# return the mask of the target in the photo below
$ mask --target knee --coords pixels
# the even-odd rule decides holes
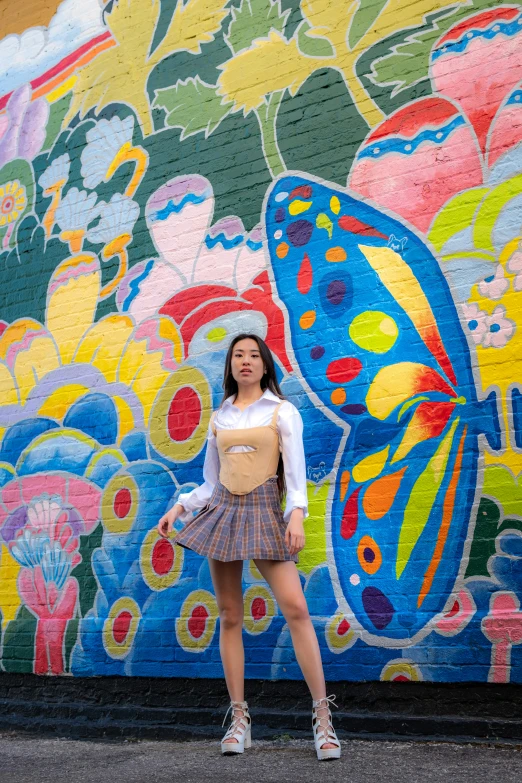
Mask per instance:
[[[219,610],[219,615],[221,628],[225,630],[229,630],[241,628],[243,624],[243,605],[230,605],[221,606]]]
[[[290,625],[308,621],[310,617],[307,604],[305,598],[303,596],[288,603],[287,604],[284,609],[284,614],[285,618]]]

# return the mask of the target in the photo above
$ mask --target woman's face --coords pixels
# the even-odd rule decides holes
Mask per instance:
[[[231,364],[231,369],[233,377],[240,386],[246,387],[260,385],[261,379],[266,370],[256,341],[252,339],[248,338],[236,343],[233,350]]]

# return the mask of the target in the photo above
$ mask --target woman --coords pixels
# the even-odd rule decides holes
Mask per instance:
[[[340,758],[340,744],[333,729],[329,705],[335,697],[327,697],[318,641],[309,614],[296,565],[298,553],[305,545],[303,521],[307,511],[306,479],[301,417],[296,408],[283,398],[276,378],[273,357],[263,340],[253,334],[241,334],[233,340],[227,353],[223,385],[225,394],[221,406],[211,418],[203,473],[204,483],[189,493],[179,495],[178,501],[158,523],[158,534],[167,538],[178,518],[187,523],[175,538],[176,543],[208,557],[220,618],[220,652],[231,703],[232,723],[221,743],[222,754],[242,753],[251,743],[251,721],[244,695],[244,674],[242,573],[243,561],[252,559],[271,589],[289,626],[296,657],[313,698],[313,729],[318,760]],[[286,508],[284,516],[280,504],[286,488]]]

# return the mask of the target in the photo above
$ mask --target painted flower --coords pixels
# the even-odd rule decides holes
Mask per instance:
[[[467,328],[470,333],[475,345],[481,345],[483,342],[488,331],[487,317],[487,313],[479,309],[478,305],[475,303],[461,305],[466,322]]]
[[[506,309],[500,305],[495,308],[492,314],[486,318],[486,322],[488,330],[484,338],[483,343],[484,347],[491,347],[500,348],[504,347],[514,334],[515,328],[514,322],[506,318]]]
[[[16,222],[24,210],[27,204],[26,189],[22,186],[18,180],[14,180],[0,186],[0,228],[10,224]]]
[[[0,119],[0,168],[9,162],[17,158],[22,158],[29,161],[33,160],[42,148],[46,135],[46,127],[49,116],[49,105],[45,99],[39,98],[31,102],[32,90],[30,85],[26,84],[13,92],[6,106],[6,113]]]
[[[49,167],[43,173],[39,178],[38,183],[43,190],[45,195],[50,195],[45,191],[52,191],[56,188],[63,188],[69,177],[70,168],[71,162],[68,153],[64,154],[54,159]]]
[[[117,301],[119,311],[131,313],[138,322],[153,315],[177,293],[193,286],[226,287],[228,296],[244,295],[266,267],[266,262],[261,227],[257,226],[248,234],[240,218],[233,216],[223,218],[213,224],[214,197],[210,181],[199,175],[184,175],[171,180],[152,194],[146,206],[147,225],[159,254],[160,259],[149,259],[134,266],[120,285]]]
[[[49,474],[25,476],[7,483],[0,491],[0,533],[12,556],[20,567],[17,578],[18,592],[24,604],[37,619],[34,672],[38,674],[60,674],[64,673],[63,644],[67,625],[74,615],[78,597],[79,587],[76,578],[71,575],[72,569],[82,561],[79,552],[79,535],[91,533],[99,520],[101,491],[91,483],[75,476]]]
[[[115,116],[111,120],[101,119],[86,134],[87,145],[83,151],[81,157],[82,166],[81,171],[85,187],[92,189],[97,187],[100,183],[109,181],[119,167],[124,163],[133,162],[135,166],[134,171],[125,191],[126,196],[132,197],[143,177],[148,165],[148,153],[140,146],[133,146],[132,141],[134,126],[134,117],[130,115],[123,120]]]
[[[500,300],[509,287],[509,282],[505,277],[503,266],[498,264],[493,275],[487,277],[479,283],[478,287],[481,294],[493,300]]]
[[[56,214],[55,219],[62,231],[72,231],[81,230],[85,231],[90,223],[97,217],[104,202],[96,203],[98,194],[94,193],[89,194],[85,191],[79,191],[76,187],[72,187],[67,193],[56,210]]]
[[[117,237],[124,234],[132,236],[134,226],[139,216],[139,205],[131,199],[118,193],[112,196],[109,204],[103,204],[100,211],[101,217],[99,224],[88,231],[87,238],[94,243],[103,243],[107,244]]]
[[[130,145],[132,141],[134,122],[134,116],[130,115],[122,121],[119,117],[114,117],[110,120],[103,119],[98,121],[95,126],[88,131],[86,135],[87,146],[83,150],[81,157],[82,166],[81,171],[85,187],[93,189],[105,180],[107,172],[113,160],[120,149],[125,144]]]
[[[359,151],[350,175],[349,184],[356,191],[406,218],[425,233],[440,209],[457,193],[484,185],[495,185],[522,171],[522,154],[519,147],[522,137],[520,91],[516,89],[522,77],[522,14],[519,8],[510,6],[473,14],[450,29],[434,46],[431,57],[430,75],[437,95],[419,99],[398,110],[372,131]],[[480,191],[476,193],[478,201],[486,192]],[[494,72],[489,66],[494,61]]]

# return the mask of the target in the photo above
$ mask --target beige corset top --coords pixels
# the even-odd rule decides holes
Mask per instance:
[[[216,438],[220,464],[219,480],[232,494],[241,495],[249,493],[272,477],[276,475],[280,456],[279,441],[276,423],[280,405],[275,410],[269,425],[248,428],[234,429],[216,429],[214,422],[215,413],[211,419],[212,430]],[[238,452],[229,450],[236,446],[249,446],[251,450]]]

